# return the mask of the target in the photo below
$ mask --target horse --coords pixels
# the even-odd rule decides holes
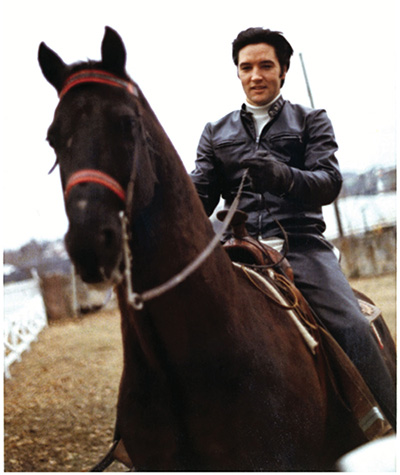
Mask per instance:
[[[123,365],[117,405],[115,440],[128,467],[141,471],[321,471],[330,470],[338,458],[367,441],[353,414],[336,394],[327,376],[322,352],[309,347],[284,308],[268,298],[229,257],[219,241],[185,276],[180,273],[199,257],[215,238],[215,233],[181,159],[139,87],[127,74],[125,45],[116,30],[106,27],[101,46],[101,61],[89,60],[68,65],[44,43],[40,44],[38,58],[44,76],[57,91],[60,99],[46,139],[54,149],[59,168],[69,226],[65,239],[66,248],[78,274],[86,283],[115,287],[120,307],[123,348]]]

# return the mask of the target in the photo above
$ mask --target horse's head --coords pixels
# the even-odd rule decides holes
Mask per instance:
[[[120,279],[122,267],[122,234],[119,213],[126,207],[127,189],[130,179],[135,148],[141,139],[139,113],[143,96],[136,85],[128,76],[125,70],[126,54],[124,45],[119,35],[107,26],[101,47],[102,59],[97,62],[92,61],[68,65],[42,42],[39,48],[39,62],[44,76],[57,90],[60,100],[54,116],[54,120],[48,131],[48,140],[56,154],[56,161],[59,165],[69,226],[65,240],[68,252],[78,272],[85,281],[90,283],[115,282]],[[152,173],[150,164],[140,163],[143,180],[148,180]],[[142,193],[142,201],[150,198]]]

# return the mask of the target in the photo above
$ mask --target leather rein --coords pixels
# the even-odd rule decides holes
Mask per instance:
[[[145,302],[158,297],[172,289],[182,282],[203,264],[219,243],[231,220],[238,206],[243,187],[248,171],[244,171],[238,192],[218,232],[203,251],[181,271],[164,283],[140,294],[133,291],[131,275],[131,257],[129,245],[129,218],[132,204],[134,181],[136,177],[136,164],[139,154],[138,143],[136,143],[130,180],[126,192],[120,184],[111,176],[101,171],[92,169],[82,169],[72,174],[69,178],[65,187],[64,198],[67,199],[72,188],[81,183],[96,183],[106,187],[119,197],[121,201],[125,203],[125,211],[120,211],[123,235],[123,252],[125,264],[125,278],[127,286],[127,295],[128,303],[136,310],[142,310]],[[138,89],[132,82],[124,80],[110,73],[99,70],[83,70],[69,76],[59,94],[60,101],[72,87],[86,83],[92,83],[105,84],[123,89],[137,98],[139,97]],[[140,119],[141,139],[140,143],[144,144],[145,138],[143,126]],[[148,149],[144,147],[146,154]]]

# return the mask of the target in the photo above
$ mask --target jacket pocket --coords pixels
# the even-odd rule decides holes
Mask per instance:
[[[247,140],[238,138],[237,140],[233,139],[221,141],[214,145],[214,152],[216,160],[221,166],[221,170],[225,177],[236,177],[238,173],[241,175],[243,167],[242,163],[243,159],[252,155],[252,148]]]
[[[300,134],[288,133],[282,133],[278,134],[272,135],[269,138],[270,143],[271,142],[284,141],[288,140],[291,141],[296,141],[302,143],[302,137]]]
[[[234,147],[245,144],[247,142],[244,140],[236,140],[238,141],[232,140],[228,140],[230,141],[222,141],[214,145],[215,150],[223,149],[229,147]]]
[[[281,160],[293,166],[301,167],[304,163],[304,146],[302,137],[300,134],[288,133],[281,133],[268,137],[268,142],[271,152],[277,156]]]

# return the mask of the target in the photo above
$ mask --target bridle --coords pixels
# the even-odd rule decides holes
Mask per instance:
[[[139,155],[139,148],[135,143],[134,162],[128,187],[126,192],[120,184],[111,176],[101,171],[92,169],[83,169],[74,173],[68,178],[65,188],[64,197],[67,199],[73,187],[82,183],[95,183],[106,187],[119,197],[125,204],[125,211],[120,211],[123,235],[123,249],[125,265],[125,277],[127,288],[127,295],[128,303],[136,310],[142,310],[145,302],[160,296],[175,287],[182,282],[198,268],[202,265],[220,242],[238,206],[244,183],[247,176],[247,169],[243,174],[238,192],[219,230],[204,250],[180,272],[161,285],[140,294],[133,291],[131,275],[131,260],[128,227],[133,195],[133,185],[136,173],[136,162]],[[60,101],[69,90],[76,86],[86,83],[96,83],[121,88],[138,98],[139,96],[137,87],[130,81],[124,80],[106,71],[88,69],[80,71],[69,76],[59,94]],[[145,137],[142,122],[140,119],[140,130],[142,135],[138,145],[144,144]]]
[[[71,74],[66,80],[58,95],[61,100],[69,90],[76,86],[87,83],[92,83],[103,84],[123,89],[138,98],[138,91],[136,86],[130,81],[124,80],[113,74],[105,71],[94,69],[85,69],[78,72]],[[122,186],[111,176],[101,171],[92,169],[83,169],[72,174],[69,178],[65,187],[64,198],[67,199],[71,190],[75,185],[83,183],[95,183],[103,185],[114,193],[125,203],[126,194]]]

